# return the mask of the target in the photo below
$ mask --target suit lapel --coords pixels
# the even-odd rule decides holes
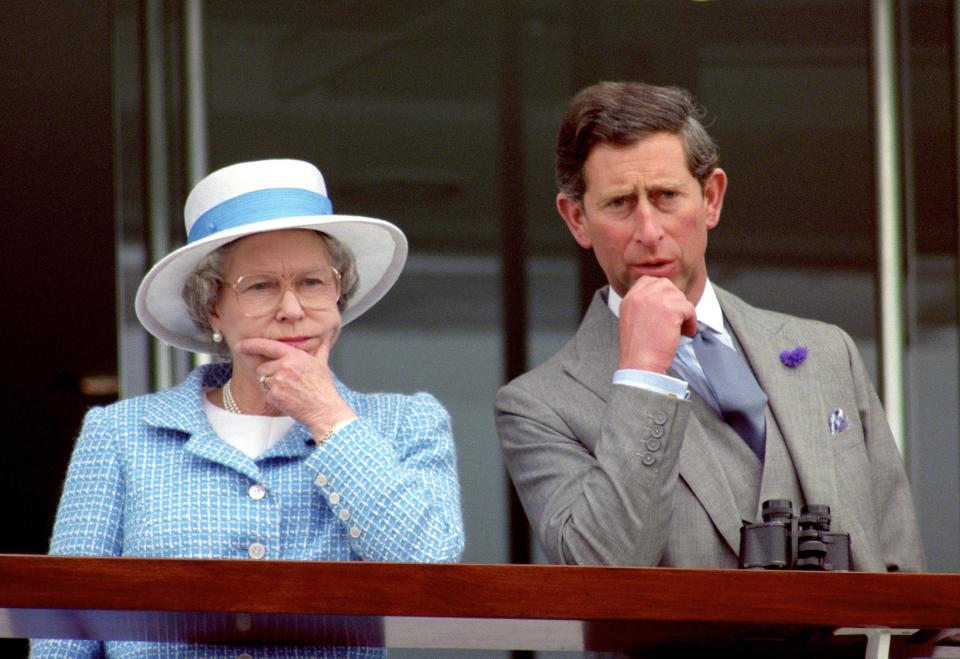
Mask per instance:
[[[572,377],[604,401],[609,397],[613,374],[616,370],[619,357],[619,337],[618,320],[611,312],[602,294],[603,289],[596,293],[573,341],[572,348],[563,363],[564,370]]]
[[[194,370],[184,382],[158,396],[153,396],[149,399],[144,415],[144,422],[159,429],[175,431],[183,438],[185,451],[202,459],[221,464],[254,479],[260,478],[259,469],[253,461],[239,450],[220,439],[211,426],[203,409],[204,389],[222,386],[229,378],[233,368],[229,364],[219,363],[204,366]]]
[[[716,423],[722,423],[708,403],[698,398],[690,401],[695,408],[688,421],[680,456],[680,476],[687,485],[711,519],[715,527],[735,554],[739,554],[739,530],[742,522],[735,497],[722,467],[714,456],[716,437],[707,430],[711,417],[716,418]],[[701,418],[705,419],[708,423],[701,422]],[[691,398],[697,397],[693,392]]]
[[[812,368],[790,368],[781,363],[778,355],[785,350],[791,350],[804,343],[804,338],[794,334],[788,317],[761,311],[748,305],[734,296],[715,286],[726,321],[734,332],[759,383],[768,396],[770,410],[778,425],[797,472],[804,498],[808,502],[830,505],[835,510],[838,498],[838,490],[832,450],[823,440],[818,424],[826,424],[825,405]]]

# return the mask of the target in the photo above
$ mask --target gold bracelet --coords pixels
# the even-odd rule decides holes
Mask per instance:
[[[315,440],[315,444],[319,446],[323,445],[329,438],[341,429],[355,420],[358,417],[354,416],[347,419],[342,420],[338,422],[331,428],[324,432],[320,437]]]
[[[315,443],[318,447],[323,445],[336,431],[332,428],[324,432],[320,437],[315,439]]]

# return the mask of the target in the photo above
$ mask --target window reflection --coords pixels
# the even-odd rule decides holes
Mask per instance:
[[[493,394],[504,377],[505,316],[521,313],[526,322],[528,368],[550,355],[577,329],[582,285],[592,291],[595,270],[581,271],[581,256],[553,208],[552,149],[561,110],[575,89],[600,79],[634,79],[686,86],[707,109],[730,183],[721,224],[710,236],[711,273],[717,282],[761,306],[836,323],[850,332],[876,375],[876,222],[868,8],[861,2],[608,2],[596,5],[558,0],[526,1],[517,6],[515,39],[521,166],[517,177],[525,242],[526,305],[504,309],[501,282],[506,273],[502,246],[514,229],[503,222],[502,102],[503,2],[322,2],[287,0],[265,5],[210,0],[204,4],[209,166],[278,155],[315,161],[324,172],[338,211],[389,218],[407,231],[412,257],[396,288],[347,334],[334,355],[336,370],[349,384],[378,386],[435,392],[453,414],[464,488],[468,541],[466,560],[492,563],[509,557],[504,476],[491,414]],[[960,569],[960,520],[942,517],[960,497],[956,369],[956,196],[951,88],[950,4],[909,2],[899,17],[910,47],[904,93],[911,102],[912,229],[910,331],[912,470],[928,545],[946,548],[930,558],[931,568]],[[144,262],[137,249],[145,233],[136,213],[126,213],[125,276],[134,282]],[[146,363],[128,300],[124,307],[125,363]],[[121,136],[128,153],[135,131],[125,130]],[[135,28],[135,11],[117,21]],[[143,101],[129,98],[130,113]]]

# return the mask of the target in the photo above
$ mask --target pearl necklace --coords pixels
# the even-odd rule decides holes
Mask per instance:
[[[237,404],[232,394],[231,387],[232,378],[223,385],[222,391],[224,407],[228,411],[234,414],[240,415],[244,413]]]

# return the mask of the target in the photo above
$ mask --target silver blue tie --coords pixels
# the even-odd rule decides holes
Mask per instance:
[[[767,397],[743,358],[734,350],[723,343],[715,332],[701,323],[691,345],[705,376],[710,392],[699,392],[714,408],[722,419],[739,434],[763,463],[765,453],[765,412]]]

